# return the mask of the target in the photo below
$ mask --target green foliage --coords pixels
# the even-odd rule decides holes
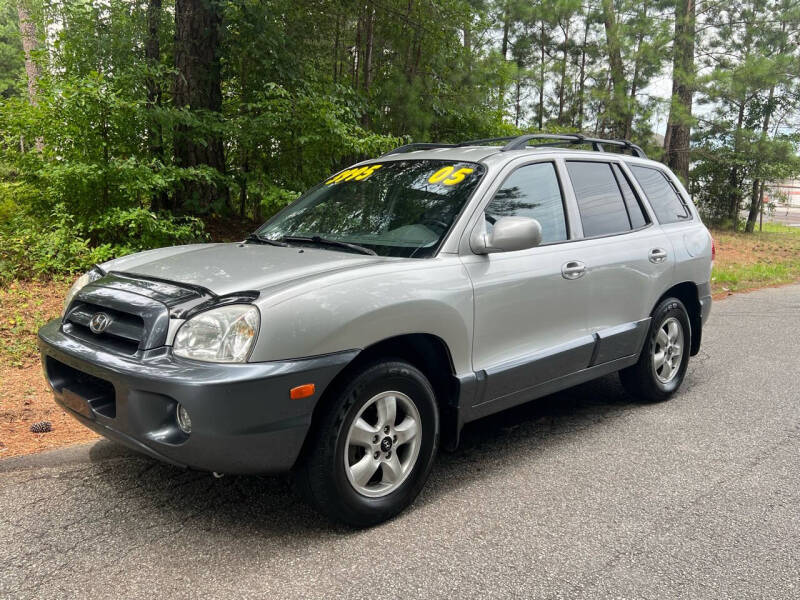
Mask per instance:
[[[237,214],[257,222],[281,209],[302,191],[346,165],[410,141],[453,141],[540,131],[628,136],[657,158],[662,154],[652,129],[669,102],[652,95],[651,85],[669,73],[676,4],[664,1],[600,0],[533,3],[520,0],[443,0],[435,2],[328,0],[228,0],[212,3],[220,8],[219,62],[221,109],[180,104],[173,95],[185,75],[176,65],[176,19],[182,19],[173,0],[24,0],[36,29],[34,58],[40,70],[34,103],[28,99],[16,1],[0,0],[0,274],[33,276],[80,270],[93,262],[140,249],[203,238],[200,219]],[[747,0],[704,7],[697,40],[703,77],[686,74],[703,104],[702,119],[675,111],[675,119],[696,124],[691,188],[712,220],[735,222],[760,182],[797,174],[795,124],[800,101],[798,58],[800,0]],[[220,147],[225,160],[185,160],[186,150]]]
[[[15,278],[27,278],[58,274],[70,274],[85,271],[93,265],[123,255],[156,247],[200,241],[204,241],[203,224],[199,219],[191,217],[178,218],[168,214],[157,214],[141,208],[126,209],[112,208],[92,223],[80,223],[60,205],[55,206],[43,224],[42,219],[25,214],[7,195],[0,207],[0,281]]]
[[[703,128],[694,134],[696,164],[692,174],[692,186],[702,209],[711,222],[737,229],[742,208],[750,208],[747,223],[751,231],[758,213],[759,191],[764,181],[777,181],[800,173],[797,149],[800,139],[791,123],[800,107],[800,88],[797,47],[800,36],[800,5],[794,0],[750,0],[712,7],[712,18],[718,25],[707,40],[708,71],[698,82],[702,89],[701,103],[708,107]]]
[[[22,79],[24,71],[24,59],[17,21],[16,4],[10,0],[0,0],[0,98],[7,98],[21,93],[23,84]]]

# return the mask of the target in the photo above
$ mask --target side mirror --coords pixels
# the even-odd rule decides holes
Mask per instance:
[[[491,233],[486,232],[485,220],[481,220],[474,230],[470,241],[470,245],[473,251],[478,254],[483,254],[521,250],[537,246],[541,243],[542,236],[541,225],[536,219],[519,216],[498,218]]]

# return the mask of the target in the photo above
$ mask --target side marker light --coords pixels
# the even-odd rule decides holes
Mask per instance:
[[[312,396],[315,392],[315,384],[311,383],[312,384],[306,384],[295,387],[290,390],[290,398],[294,400],[306,398]]]

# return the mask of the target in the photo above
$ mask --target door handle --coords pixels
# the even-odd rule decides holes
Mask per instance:
[[[569,261],[563,265],[561,270],[563,278],[570,280],[577,279],[583,276],[586,270],[586,267],[584,263],[580,261]]]
[[[667,257],[667,253],[664,249],[660,248],[652,248],[649,253],[649,258],[650,262],[655,263],[663,263]]]

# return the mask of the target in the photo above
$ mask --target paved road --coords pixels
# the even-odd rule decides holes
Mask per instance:
[[[764,218],[764,222],[773,222],[794,227],[800,227],[800,207],[796,207],[778,206],[771,217],[765,213]],[[742,219],[747,219],[747,211],[742,212]],[[756,229],[758,229],[758,224],[756,224]]]
[[[800,285],[735,296],[715,305],[701,354],[692,361],[684,391],[671,402],[650,406],[633,405],[611,377],[469,426],[461,450],[440,458],[427,487],[412,509],[392,522],[361,533],[329,525],[297,501],[280,478],[232,477],[216,480],[207,475],[180,471],[121,451],[105,442],[31,458],[0,460],[0,598],[124,597],[317,598],[772,598],[800,599]]]

